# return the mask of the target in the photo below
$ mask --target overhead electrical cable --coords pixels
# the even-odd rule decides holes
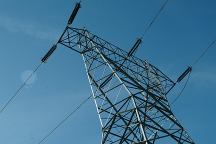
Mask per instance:
[[[152,26],[160,15],[166,6],[168,4],[169,0],[166,0],[162,5],[156,14],[153,18],[152,20],[149,24],[144,31],[143,36],[142,34],[142,38],[143,38]]]
[[[26,85],[29,80],[30,80],[40,67],[41,67],[42,63],[41,63],[37,66],[36,67],[34,70],[27,78],[22,84],[15,92],[12,96],[11,98],[10,96],[10,98],[3,106],[0,111],[0,115],[8,106],[18,95],[21,91]]]
[[[0,110],[0,114],[4,111],[11,102],[17,97],[21,90],[25,87],[27,83],[32,77],[41,66],[42,64],[46,62],[53,52],[57,49],[57,45],[58,43],[52,46],[52,47],[45,56],[41,59],[41,63],[37,66],[36,66],[35,70],[31,73],[23,83],[17,90],[11,98],[10,96],[10,98],[6,103]],[[68,21],[67,26],[71,25],[73,22],[77,13],[81,6],[80,3],[76,3],[76,5]],[[59,40],[61,39],[63,35],[62,34]]]
[[[160,15],[166,6],[168,4],[169,0],[166,0],[162,5],[156,14],[145,29],[144,30],[143,35],[142,33],[141,38],[138,38],[135,44],[129,52],[128,55],[129,57],[135,53],[139,47],[140,43],[141,45],[142,40],[152,26]]]
[[[190,67],[190,69],[187,74],[187,75],[184,76],[187,76],[188,75],[186,82],[185,83],[181,91],[180,92],[172,102],[171,105],[172,105],[179,99],[186,87],[190,78],[192,71],[192,67],[194,67],[194,65],[195,65],[200,62],[200,61],[209,50],[209,49],[215,45],[216,43],[216,39],[212,41],[204,50],[200,55],[200,56],[196,58],[198,59],[195,59],[191,66],[184,72],[186,72]]]
[[[193,66],[199,62],[209,50],[209,49],[215,45],[216,41],[216,39],[214,40],[204,49],[203,53],[201,53],[201,55],[193,62],[192,66]]]
[[[62,125],[72,116],[86,103],[87,103],[87,101],[93,96],[90,96],[88,97],[81,102],[74,110],[70,113],[61,121],[48,133],[46,133],[48,134],[44,136],[37,144],[41,144],[42,143],[49,137]]]
[[[171,103],[171,105],[172,105],[179,99],[186,87],[189,81],[191,74],[191,73],[190,71],[187,77],[187,79],[182,89],[176,97]]]

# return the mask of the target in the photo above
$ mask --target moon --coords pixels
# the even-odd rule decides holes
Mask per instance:
[[[22,72],[21,76],[21,80],[24,84],[24,81],[26,85],[33,85],[31,84],[35,83],[36,79],[37,81],[37,76],[35,72],[34,75],[32,70],[27,70],[23,72]]]

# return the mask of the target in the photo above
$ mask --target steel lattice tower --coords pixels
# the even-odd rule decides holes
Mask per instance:
[[[80,6],[81,5],[77,4],[68,23],[68,24],[57,44],[52,47],[42,60],[44,63],[52,53],[53,53],[57,46],[58,43],[79,53],[80,53],[83,58],[96,107],[102,128],[102,139],[101,144],[172,144],[176,143],[181,144],[194,144],[192,139],[178,121],[172,112],[166,96],[176,83],[149,62],[141,60],[133,55],[136,49],[139,45],[141,41],[139,38],[131,50],[132,51],[127,52],[108,42],[89,32],[88,30],[84,29],[73,28],[71,24]]]

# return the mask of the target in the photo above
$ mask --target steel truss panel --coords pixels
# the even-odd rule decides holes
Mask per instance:
[[[134,56],[128,56],[128,52],[123,50],[104,40],[84,29],[80,29],[67,27],[59,42],[61,44],[81,54],[83,57],[92,91],[102,128],[102,144],[170,144],[174,143],[185,144],[194,144],[193,141],[175,117],[171,110],[166,96],[169,91],[174,87],[175,83],[157,68],[146,61],[144,61]]]

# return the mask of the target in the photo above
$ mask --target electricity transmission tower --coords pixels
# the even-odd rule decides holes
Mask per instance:
[[[166,96],[175,85],[175,83],[167,76],[157,68],[147,61],[144,61],[134,56],[135,53],[141,42],[141,39],[138,39],[135,44],[129,52],[127,52],[95,35],[85,29],[73,28],[71,25],[81,5],[78,3],[75,8],[62,35],[56,45],[54,45],[41,61],[45,62],[60,44],[79,53],[83,58],[96,107],[102,128],[102,139],[101,144],[172,144],[176,143],[181,144],[194,144],[194,142],[173,114]]]

